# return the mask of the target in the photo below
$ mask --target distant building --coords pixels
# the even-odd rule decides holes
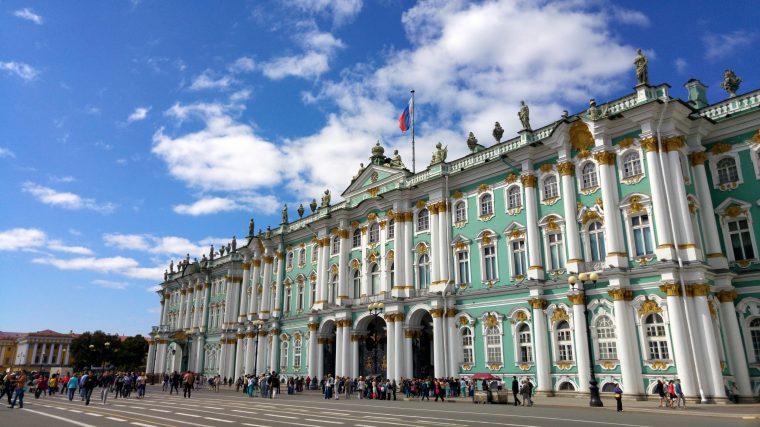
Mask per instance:
[[[187,369],[228,378],[274,370],[285,376],[310,376],[457,377],[479,372],[533,379],[539,393],[588,392],[591,368],[604,392],[620,382],[627,396],[647,398],[660,378],[680,379],[687,397],[721,402],[732,388],[745,401],[760,392],[760,258],[757,239],[760,224],[760,89],[709,105],[702,82],[688,81],[688,100],[671,98],[668,84],[649,85],[642,65],[634,92],[574,115],[567,114],[544,126],[531,128],[526,110],[519,136],[501,141],[502,127],[496,124],[493,146],[481,146],[472,134],[467,142],[472,154],[447,161],[445,148],[438,147],[429,166],[415,174],[405,168],[399,157],[387,158],[379,144],[336,203],[331,206],[329,193],[304,216],[290,221],[286,210],[280,225],[255,234],[251,221],[248,237],[194,263],[188,258],[169,269],[159,291],[162,311],[152,334],[147,370],[148,374]],[[369,303],[384,302],[381,316],[369,311]]]
[[[71,333],[61,333],[50,330],[24,333],[14,332],[0,332],[0,370],[4,371],[10,368],[14,370],[21,369],[32,371],[54,371],[70,368],[72,360],[70,358],[70,343],[79,335]]]

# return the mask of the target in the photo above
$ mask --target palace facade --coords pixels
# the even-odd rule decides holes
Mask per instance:
[[[0,371],[10,370],[14,371],[22,369],[39,372],[44,371],[63,372],[71,367],[70,350],[71,341],[78,336],[72,333],[61,333],[50,330],[24,333],[14,332],[0,332]]]
[[[530,378],[546,394],[589,391],[589,373],[592,368],[604,392],[619,382],[627,396],[646,397],[658,379],[680,379],[687,396],[704,401],[725,400],[733,390],[744,400],[753,400],[760,390],[760,261],[757,238],[760,225],[760,90],[708,104],[704,84],[691,79],[686,100],[671,98],[668,85],[639,84],[633,93],[599,106],[593,100],[588,110],[533,130],[522,114],[524,130],[516,137],[502,142],[500,125],[494,129],[495,144],[485,147],[471,134],[467,142],[471,154],[450,161],[440,146],[427,169],[412,174],[397,157],[388,158],[379,144],[373,148],[369,163],[354,178],[337,204],[330,204],[329,193],[292,221],[284,211],[281,225],[255,233],[251,222],[247,237],[192,263],[189,258],[170,268],[162,285],[160,325],[153,327],[147,370],[151,374],[187,369],[224,378],[276,370],[284,376],[322,376],[455,377],[481,372]]]

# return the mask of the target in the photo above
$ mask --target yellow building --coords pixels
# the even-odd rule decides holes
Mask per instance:
[[[71,343],[77,335],[72,333],[65,334],[50,330],[43,330],[35,332],[24,333],[8,332],[0,332],[0,366],[1,370],[12,369],[26,369],[30,371],[53,371],[62,370],[70,366],[71,361],[69,356]]]

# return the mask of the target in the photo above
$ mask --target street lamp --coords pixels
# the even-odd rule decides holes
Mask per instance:
[[[256,376],[257,374],[257,361],[258,357],[259,337],[259,332],[263,327],[265,323],[262,319],[258,319],[252,322],[252,323],[256,336],[255,347],[254,360],[254,364],[253,375]]]
[[[377,327],[373,327],[373,334],[372,338],[374,343],[373,354],[373,374],[379,373],[377,356],[378,357],[377,350],[378,352],[378,342],[379,340]],[[380,316],[384,309],[384,303],[380,302],[376,302],[368,305],[369,314],[373,317],[372,323],[374,323],[374,320]]]
[[[105,370],[106,361],[107,354],[107,353],[110,349],[110,341],[109,343],[108,341],[104,343],[105,350],[104,353],[106,353],[106,356],[103,358],[102,365],[103,370]]]
[[[603,403],[600,397],[598,384],[595,375],[593,354],[592,351],[592,341],[590,327],[588,320],[588,308],[586,298],[586,294],[583,290],[576,288],[576,284],[580,281],[580,285],[584,285],[588,282],[595,285],[599,278],[599,274],[595,272],[588,274],[584,272],[579,274],[578,276],[572,275],[568,277],[568,281],[574,294],[577,293],[582,295],[583,299],[583,313],[586,327],[587,341],[587,346],[589,361],[590,379],[589,383],[590,397],[589,405],[592,407],[603,407]]]

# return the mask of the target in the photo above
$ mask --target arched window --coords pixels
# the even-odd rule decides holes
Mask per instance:
[[[587,189],[591,189],[598,186],[598,178],[596,170],[596,165],[592,162],[588,161],[582,168],[581,181],[581,188],[585,190]]]
[[[335,236],[332,238],[331,245],[331,253],[332,255],[336,255],[339,253],[340,249],[340,236]],[[317,261],[314,257],[313,262]]]
[[[747,218],[739,218],[726,220],[733,253],[733,259],[737,261],[753,259],[755,257],[753,245]]]
[[[387,224],[387,239],[394,239],[395,237],[395,221],[394,219],[390,219]]]
[[[370,270],[371,284],[371,289],[372,295],[378,295],[382,290],[380,280],[380,269],[378,263],[373,263]]]
[[[352,282],[354,294],[353,297],[356,298],[360,298],[361,292],[361,280],[360,273],[358,269],[356,269],[353,273]]]
[[[496,247],[493,243],[482,247],[483,265],[483,280],[489,282],[498,280],[498,274],[496,252]]]
[[[290,309],[292,301],[292,287],[290,286],[286,286],[285,289],[284,307],[283,311],[287,313],[291,310]]]
[[[588,232],[590,255],[592,261],[602,261],[606,258],[606,253],[604,239],[604,232],[601,222],[595,221],[588,225]]]
[[[417,231],[427,231],[429,228],[429,212],[427,209],[423,209],[418,212],[417,217]]]
[[[575,391],[575,387],[574,386],[571,382],[567,381],[560,383],[559,388],[560,391]]]
[[[337,299],[338,283],[338,275],[336,274],[332,276],[332,281],[331,279],[329,290],[328,301],[331,303],[335,303]]]
[[[301,248],[299,252],[299,259],[298,264],[301,268],[302,267],[305,265],[306,261],[306,250],[305,248]]]
[[[543,200],[548,200],[553,199],[559,197],[558,183],[556,175],[550,175],[543,180],[543,192],[542,190]]]
[[[379,225],[376,221],[369,226],[369,243],[378,243],[379,241]]]
[[[738,171],[735,159],[732,157],[725,157],[718,162],[716,166],[718,176],[718,180],[719,184],[733,183],[739,181]]]
[[[463,363],[468,364],[474,364],[474,358],[473,335],[472,330],[468,327],[464,327],[462,330],[462,343],[463,359]]]
[[[623,158],[623,177],[626,178],[637,176],[642,174],[642,166],[639,151],[631,151],[626,154]]]
[[[357,248],[361,246],[361,230],[358,228],[356,228],[353,233],[352,238],[352,246],[353,248]]]
[[[610,392],[610,393],[614,392],[615,388],[615,384],[613,383],[609,383],[609,382],[604,384],[601,390],[603,392]]]
[[[310,300],[311,305],[314,305],[316,302],[316,282],[314,281],[313,280],[310,284],[311,291],[310,296],[311,299]]]
[[[458,223],[466,222],[467,220],[466,209],[466,204],[464,201],[460,201],[456,203],[455,208],[455,222]]]
[[[648,358],[650,360],[661,360],[670,359],[665,325],[662,317],[656,313],[651,313],[644,319],[647,342]]]
[[[293,370],[296,371],[300,370],[301,366],[302,352],[302,341],[300,337],[296,337],[294,341],[293,350],[294,348],[293,355]]]
[[[609,316],[601,316],[596,323],[596,329],[597,341],[599,353],[598,357],[602,360],[613,360],[617,359],[616,340],[616,335],[614,326]]]
[[[760,318],[756,318],[751,320],[749,324],[749,328],[751,343],[754,353],[755,357],[755,361],[760,361]]]
[[[294,255],[293,251],[289,251],[287,254],[287,259],[286,268],[288,269],[292,269],[293,267]]]
[[[560,321],[556,327],[556,331],[558,351],[558,361],[573,361],[572,335],[572,332],[567,321]]]
[[[529,324],[523,323],[518,327],[519,347],[519,361],[521,362],[528,363],[533,361],[532,342],[531,330]]]
[[[654,254],[651,226],[648,214],[645,213],[631,217],[631,224],[633,235],[633,240],[635,256],[642,256]]]
[[[289,342],[285,340],[283,340],[280,345],[280,371],[283,372],[287,370],[288,354],[289,346]]]
[[[299,285],[297,291],[297,311],[302,311],[304,307],[304,289],[303,285]]]
[[[418,283],[420,289],[425,288],[429,288],[430,284],[430,265],[429,258],[427,254],[422,254],[418,259]]]
[[[520,187],[518,185],[514,185],[508,188],[507,195],[507,203],[508,209],[516,209],[521,207],[522,203]]]
[[[496,326],[486,327],[485,333],[485,337],[487,353],[486,363],[491,363],[498,364],[502,363],[502,347],[500,329]]]
[[[487,216],[493,214],[493,199],[491,193],[486,193],[481,196],[479,201],[480,209],[480,216]]]

